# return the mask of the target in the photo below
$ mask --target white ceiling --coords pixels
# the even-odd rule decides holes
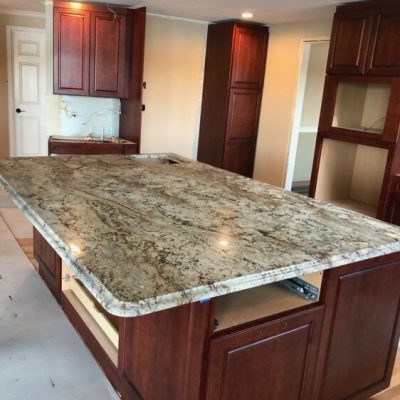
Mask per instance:
[[[286,22],[327,18],[332,16],[336,5],[350,2],[355,0],[250,0],[246,1],[240,0],[113,0],[109,3],[126,5],[135,8],[137,7],[146,6],[148,12],[158,14],[207,21],[214,21],[240,18],[240,14],[245,11],[253,12],[255,21],[268,24]],[[34,11],[43,11],[44,7],[41,0],[0,0],[0,8],[7,8]],[[97,0],[96,2],[106,3],[108,0]],[[89,0],[91,3],[96,1]]]

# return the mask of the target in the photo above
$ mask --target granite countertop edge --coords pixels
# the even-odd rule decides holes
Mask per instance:
[[[11,185],[0,176],[0,186],[3,186],[14,202],[25,214],[27,218],[58,254],[87,289],[104,308],[108,313],[121,317],[135,317],[199,301],[204,302],[216,297],[302,275],[321,271],[393,253],[400,252],[400,242],[395,242],[375,247],[369,247],[360,250],[338,255],[321,260],[316,260],[272,270],[268,270],[258,273],[234,278],[227,280],[162,295],[134,302],[127,302],[118,300],[94,275],[90,273],[69,248],[27,204],[17,193]]]

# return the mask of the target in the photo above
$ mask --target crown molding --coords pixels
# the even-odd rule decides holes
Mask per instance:
[[[45,18],[45,13],[43,12],[38,12],[25,10],[11,9],[4,8],[0,8],[0,15],[22,16],[26,17],[37,18]]]

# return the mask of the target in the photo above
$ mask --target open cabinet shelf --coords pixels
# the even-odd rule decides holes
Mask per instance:
[[[116,367],[118,362],[119,328],[117,318],[107,313],[74,275],[66,264],[62,262],[62,292],[82,319],[93,335],[107,354]]]
[[[351,210],[373,217],[377,216],[382,187],[388,156],[388,150],[382,148],[374,147],[328,139],[323,139],[318,172],[318,179],[315,192],[315,198],[321,200],[326,201]]]
[[[215,316],[216,324],[214,332],[216,332],[252,321],[277,314],[311,304],[319,300],[308,300],[295,293],[292,292],[276,283],[273,283],[219,297],[215,299]],[[322,280],[322,272],[316,272],[318,273],[308,274],[300,278],[320,289]]]

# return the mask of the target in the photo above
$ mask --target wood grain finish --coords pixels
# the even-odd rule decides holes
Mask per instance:
[[[234,28],[234,33],[233,56],[231,78],[231,88],[247,88],[262,89],[265,68],[268,37],[265,33],[265,28],[251,25],[247,26],[236,25]]]
[[[142,115],[143,70],[144,68],[144,46],[145,36],[146,8],[138,8],[130,12],[127,17],[127,45],[130,50],[126,61],[128,66],[128,97],[121,100],[120,131],[120,137],[137,143],[137,152],[140,152],[141,127]]]
[[[257,136],[268,40],[268,28],[252,24],[246,24],[230,22],[209,25],[208,31],[204,81],[198,153],[198,160],[215,166],[248,176],[252,176],[254,160],[254,149]]]
[[[132,142],[128,143],[99,143],[84,141],[85,140],[79,141],[57,140],[50,137],[48,143],[48,155],[85,155],[108,154],[135,154],[138,152],[138,148],[137,144]]]
[[[321,390],[315,398],[327,400],[352,399],[366,399],[373,394],[389,386],[393,366],[396,354],[399,337],[400,273],[400,266],[396,255],[354,264],[350,266],[329,270],[326,279],[327,283],[324,295],[324,301],[327,307],[322,335],[323,340],[320,351],[320,357],[324,354],[321,364],[318,368],[319,374],[317,381],[321,381]]]
[[[372,13],[370,9],[363,11],[352,11],[337,12],[334,17],[331,39],[331,43],[328,58],[327,72],[338,74],[364,74],[366,59],[368,42],[372,24]]]
[[[324,274],[319,303],[247,323],[213,334],[214,302],[194,303],[139,317],[119,319],[119,344],[118,367],[116,367],[64,294],[59,292],[59,298],[66,314],[104,371],[110,381],[124,400],[144,399],[149,400],[251,399],[264,399],[267,392],[269,400],[294,399],[312,400],[366,399],[389,385],[400,333],[399,315],[400,293],[400,253],[389,255],[328,270]],[[55,277],[61,259],[35,229],[35,255],[41,265],[45,265],[47,275],[42,275],[49,287],[54,289]]]
[[[130,25],[137,20],[133,17],[135,10],[113,7],[114,14],[106,7],[82,3],[79,9],[69,2],[55,1],[54,14],[54,93],[61,94],[123,98],[127,98],[131,96],[132,83],[138,74],[131,76],[132,63],[143,64],[143,55],[133,47],[131,32],[138,29]],[[132,52],[139,58],[132,59]],[[141,24],[138,28],[144,28]]]
[[[147,400],[170,400],[199,399],[201,390],[204,364],[211,328],[210,318],[211,302],[195,303],[140,317],[125,319],[122,340],[124,350],[120,357],[120,364],[124,374],[127,378],[137,389],[143,398]]]
[[[126,41],[126,15],[119,15],[115,18],[110,12],[91,12],[91,36],[90,57],[91,61],[90,72],[90,96],[101,96],[121,98],[126,97],[125,73]]]
[[[375,217],[389,221],[400,221],[396,214],[396,196],[390,194],[392,177],[400,173],[400,152],[399,145],[400,119],[400,8],[397,1],[389,0],[361,2],[338,7],[334,19],[327,72],[325,83],[315,152],[309,193],[311,197],[315,197],[321,161],[321,151],[324,139],[328,139],[380,148],[389,149],[380,191],[380,197]],[[342,105],[342,108],[351,107],[357,114],[357,103],[360,109],[374,90],[381,91],[376,107],[376,115],[369,123],[363,122],[363,126],[372,128],[376,122],[382,122],[383,127],[382,134],[365,131],[361,126],[352,128],[344,123],[335,127],[335,120],[339,120],[339,115],[335,115],[336,102],[338,102],[340,90],[345,85],[351,88],[349,95],[353,99],[350,105]],[[386,111],[380,110],[380,103],[384,104],[382,95],[384,86],[391,88]],[[371,90],[364,100],[361,95],[355,95],[356,86],[365,90],[368,84]],[[363,118],[374,112],[370,106],[363,110]],[[368,170],[369,166],[365,164],[365,169]]]
[[[319,130],[322,132],[328,132],[335,133],[343,137],[348,136],[353,136],[359,143],[366,144],[366,140],[374,145],[379,147],[379,142],[396,143],[399,137],[400,125],[400,77],[380,77],[327,75],[325,81],[319,124]],[[387,85],[390,89],[390,93],[387,111],[384,116],[385,120],[384,126],[382,134],[371,133],[360,130],[338,127],[333,126],[333,122],[337,98],[338,98],[338,86],[344,83],[364,85],[370,84]]]
[[[89,53],[90,21],[90,15],[89,11],[55,7],[54,10],[54,94],[89,95]]]
[[[61,260],[57,253],[53,249],[44,238],[43,238],[35,228],[33,230],[34,254],[39,266],[39,273],[58,302],[61,300]]]
[[[367,74],[382,75],[400,75],[400,6],[395,7],[385,7],[376,9],[373,14],[374,18],[373,28],[368,50],[367,69]]]
[[[384,218],[387,222],[400,226],[400,176],[398,175],[392,177],[390,185],[390,192],[386,212]]]
[[[292,400],[309,399],[311,389],[318,344],[323,307],[316,307],[315,309],[306,311],[275,321],[264,323],[213,339],[211,346],[208,391],[207,400],[248,400],[264,400],[268,394],[268,400]]]

